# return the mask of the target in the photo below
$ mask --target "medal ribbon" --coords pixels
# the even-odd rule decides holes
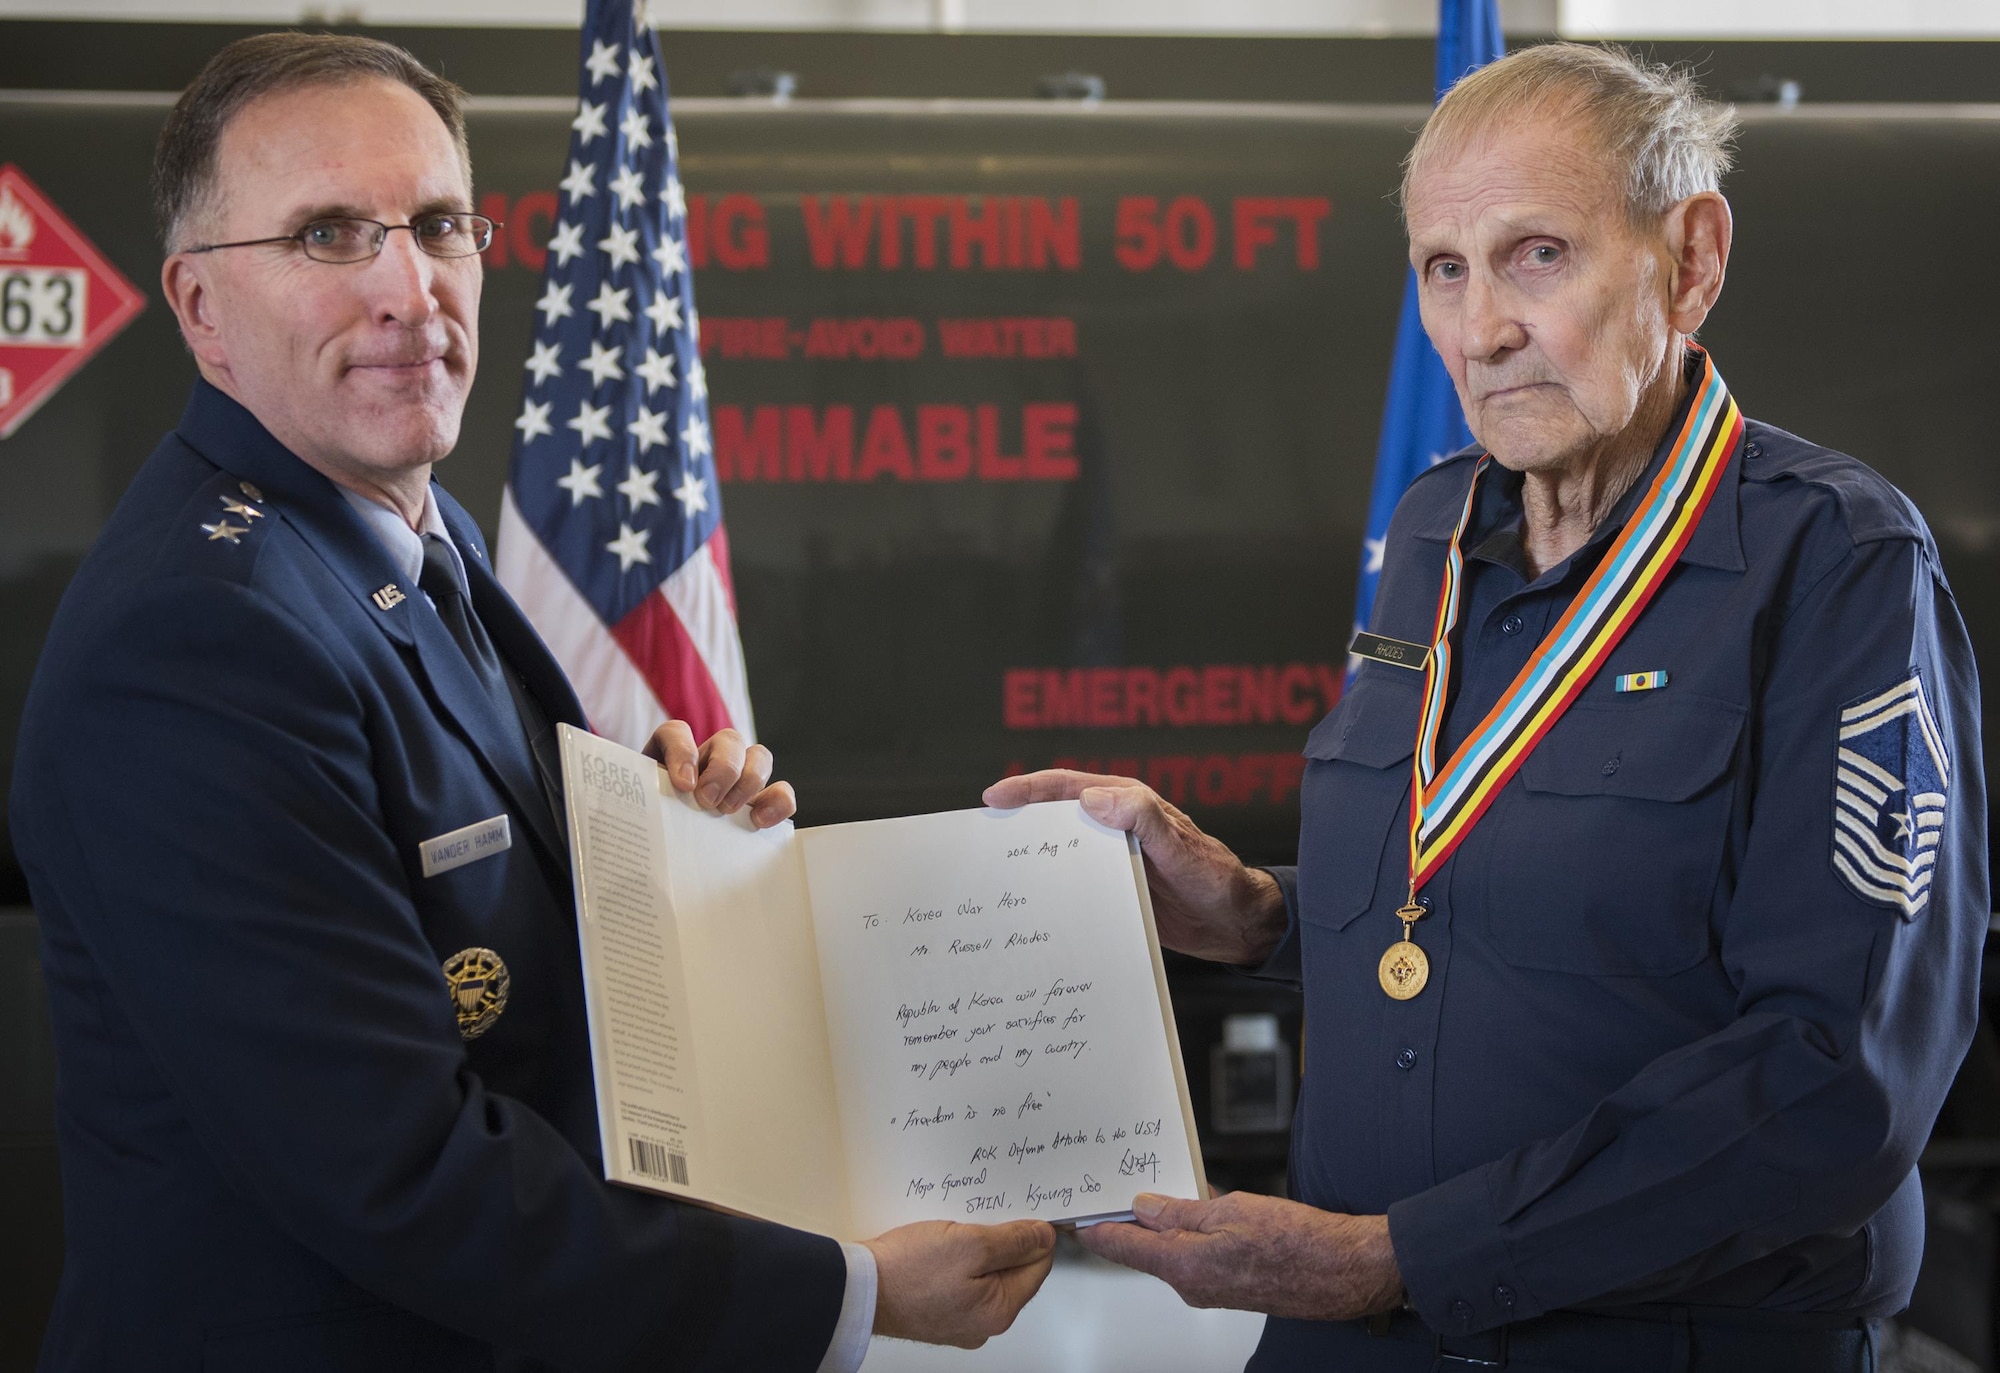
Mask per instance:
[[[1452,634],[1457,622],[1463,567],[1461,541],[1471,518],[1479,479],[1493,461],[1490,453],[1479,460],[1448,550],[1428,665],[1413,770],[1410,829],[1411,894],[1436,873],[1634,624],[1674,566],[1700,520],[1743,431],[1742,416],[1707,353],[1690,345],[1703,366],[1684,424],[1650,489],[1578,594],[1500,698],[1440,772],[1435,765],[1436,744],[1450,678]]]

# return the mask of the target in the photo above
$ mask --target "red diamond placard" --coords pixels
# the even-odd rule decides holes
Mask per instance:
[[[145,298],[14,165],[0,165],[0,440],[10,436],[34,411],[144,308]]]

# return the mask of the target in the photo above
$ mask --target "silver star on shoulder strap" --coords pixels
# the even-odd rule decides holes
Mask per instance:
[[[236,526],[225,519],[213,524],[204,524],[201,529],[209,535],[208,541],[224,540],[235,546],[243,534],[249,532],[247,526]]]
[[[263,518],[264,512],[254,506],[233,499],[226,495],[219,497],[224,509],[227,514],[240,516],[248,520]]]

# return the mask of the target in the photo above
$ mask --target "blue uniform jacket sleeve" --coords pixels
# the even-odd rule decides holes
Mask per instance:
[[[469,1067],[444,984],[387,828],[368,763],[382,716],[340,645],[254,591],[213,579],[168,575],[154,578],[78,657],[100,656],[42,716],[61,741],[62,767],[44,767],[30,805],[42,880],[55,880],[121,1014],[132,1022],[202,1145],[237,1189],[294,1238],[372,1294],[449,1327],[574,1370],[816,1367],[841,1307],[843,1258],[835,1242],[611,1187],[547,1119],[485,1085]]]
[[[1302,957],[1299,940],[1298,884],[1296,866],[1273,866],[1266,869],[1278,883],[1285,902],[1287,915],[1286,928],[1278,943],[1261,964],[1245,970],[1252,976],[1288,984],[1296,988],[1302,985]]]
[[[1434,1329],[1471,1332],[1581,1303],[1662,1300],[1780,1247],[1820,1233],[1850,1234],[1897,1197],[1914,1206],[1912,1171],[1976,1023],[1978,970],[1989,913],[1977,682],[1969,644],[1955,606],[1922,542],[1899,537],[1859,543],[1799,589],[1774,633],[1748,736],[1751,814],[1736,871],[1725,871],[1716,940],[1737,1008],[1733,1024],[1659,1057],[1574,1124],[1390,1207],[1391,1236],[1413,1305]],[[1914,669],[1934,711],[1952,772],[1929,901],[1913,915],[1863,894],[1835,870],[1834,812],[1841,712],[1908,679]]]

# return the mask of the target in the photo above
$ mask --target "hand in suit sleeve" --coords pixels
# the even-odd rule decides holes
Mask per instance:
[[[486,1086],[469,1066],[435,952],[427,942],[370,763],[388,728],[382,694],[350,644],[316,630],[251,589],[210,580],[161,576],[113,623],[54,711],[71,761],[37,802],[50,868],[121,1013],[130,1018],[216,1166],[282,1228],[361,1287],[449,1327],[575,1368],[816,1368],[842,1305],[843,1257],[835,1242],[613,1188],[545,1118]],[[784,1293],[785,1320],[771,1319],[773,1293]]]

